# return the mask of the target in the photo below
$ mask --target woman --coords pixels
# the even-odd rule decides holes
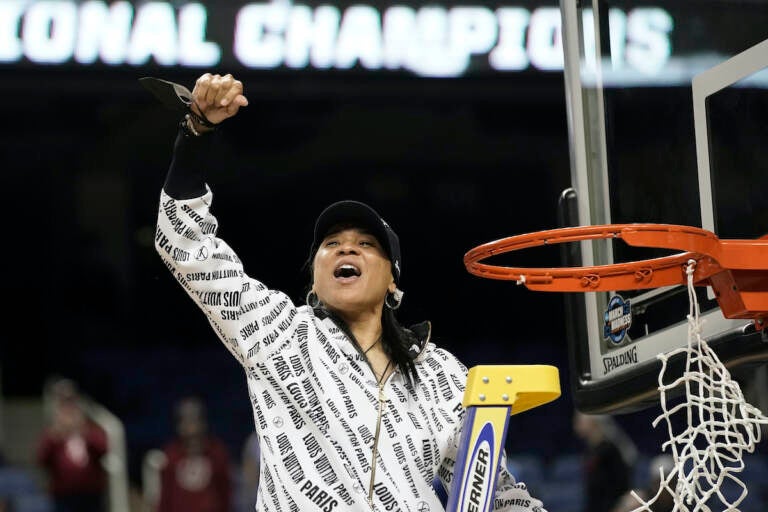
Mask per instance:
[[[352,200],[335,203],[322,212],[316,222],[310,260],[312,280],[305,306],[298,306],[284,293],[273,290],[246,274],[236,253],[216,235],[217,221],[210,211],[212,195],[205,182],[203,160],[213,150],[207,132],[248,104],[240,82],[229,76],[205,74],[198,79],[192,94],[192,113],[182,120],[173,159],[160,199],[156,249],[174,276],[204,312],[216,333],[245,369],[262,456],[257,510],[317,510],[321,511],[370,510],[434,512],[444,510],[432,486],[436,474],[449,490],[464,411],[461,404],[467,369],[452,355],[430,343],[430,327],[427,322],[408,329],[399,324],[394,313],[403,297],[398,287],[401,268],[399,240],[392,228],[369,206]],[[543,511],[541,502],[530,497],[524,484],[516,482],[503,466],[496,497],[496,511]]]

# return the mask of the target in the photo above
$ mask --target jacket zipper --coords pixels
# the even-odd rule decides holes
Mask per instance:
[[[395,372],[393,371],[386,379],[378,384],[379,396],[379,402],[377,422],[372,450],[371,475],[369,484],[368,503],[373,509],[373,495],[375,480],[376,464],[378,453],[378,446],[383,410],[384,397],[383,390],[386,383]],[[337,327],[347,335],[353,343],[357,350],[363,357],[373,374],[373,368],[362,350],[361,350],[357,341],[353,334],[342,326],[332,315],[331,319]],[[431,334],[432,328],[431,321],[428,325],[428,331],[426,339],[422,346],[422,353],[431,339]]]
[[[369,505],[373,508],[373,494],[375,481],[376,465],[378,453],[378,445],[381,428],[381,423],[383,412],[383,406],[385,399],[383,391],[386,383],[395,372],[393,371],[386,379],[379,383],[378,387],[379,393],[379,402],[377,422],[372,450],[371,475],[370,480],[368,498]],[[426,340],[423,345],[422,352],[431,338],[431,323],[430,323]]]
[[[372,450],[371,473],[369,486],[368,501],[370,506],[373,507],[373,493],[374,489],[378,446],[379,437],[381,428],[381,423],[383,411],[383,406],[385,399],[383,392],[383,389],[386,381],[382,381],[378,386],[379,392],[379,402],[377,423]]]
[[[386,379],[378,384],[379,397],[379,401],[377,422],[372,450],[371,475],[369,486],[368,501],[369,505],[373,508],[373,488],[375,481],[376,465],[378,442],[380,433],[384,399],[383,388],[386,383],[394,372]],[[361,349],[355,337],[349,330],[344,328],[336,319],[331,316],[332,320],[337,327],[344,332],[353,343],[352,344],[363,357],[374,375],[373,368],[365,354]]]

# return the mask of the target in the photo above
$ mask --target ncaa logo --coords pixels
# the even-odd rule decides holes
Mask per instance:
[[[620,295],[615,295],[610,299],[607,310],[604,313],[603,337],[610,340],[613,344],[617,344],[621,343],[632,324],[632,316],[630,299],[625,301]]]

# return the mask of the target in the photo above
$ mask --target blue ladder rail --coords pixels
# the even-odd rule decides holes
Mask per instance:
[[[559,397],[561,393],[557,367],[545,365],[480,365],[469,369],[463,403],[466,410],[454,473],[455,484],[451,486],[446,508],[446,512],[489,512],[493,509],[494,497],[510,416],[547,403]]]

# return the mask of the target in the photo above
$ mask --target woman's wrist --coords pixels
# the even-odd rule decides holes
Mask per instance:
[[[191,129],[199,135],[213,131],[215,128],[210,127],[200,122],[196,116],[188,115],[187,114],[186,118],[189,125]]]
[[[181,124],[182,128],[187,135],[190,136],[198,137],[203,135],[214,130],[213,128],[210,128],[196,121],[192,115],[188,114],[182,119]]]

